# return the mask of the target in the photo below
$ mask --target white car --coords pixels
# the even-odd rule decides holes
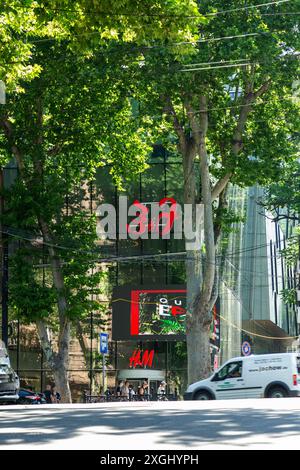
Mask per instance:
[[[225,363],[217,372],[207,379],[191,384],[184,395],[184,400],[201,400],[257,398],[272,398],[295,397],[300,396],[300,353],[281,353],[279,354],[253,355],[246,357],[239,357],[233,358]]]

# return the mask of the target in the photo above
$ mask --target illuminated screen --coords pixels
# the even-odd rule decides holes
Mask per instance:
[[[157,287],[150,286],[127,286],[115,288],[113,292],[112,307],[112,339],[116,341],[119,340],[167,340],[182,341],[186,340],[185,333],[186,307],[186,287],[181,285]],[[212,313],[211,338],[211,345],[220,348],[220,330],[219,301],[217,301]]]
[[[114,340],[131,339],[148,339],[185,340],[186,294],[186,290],[185,286],[169,286],[164,288],[144,287],[124,287],[114,289],[112,305],[113,318],[112,325],[112,337]]]
[[[169,335],[167,336],[185,334],[186,303],[186,290],[181,290],[170,289],[166,290],[131,290],[131,305],[130,332],[131,336],[140,335]]]

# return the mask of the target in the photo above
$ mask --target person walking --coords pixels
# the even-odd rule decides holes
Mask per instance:
[[[159,386],[157,390],[157,396],[158,400],[167,400],[166,391],[166,385],[167,385],[165,381],[162,381]]]
[[[118,385],[116,389],[116,396],[119,397],[121,396],[121,392],[123,385],[124,387],[124,383],[123,381],[119,381]]]
[[[133,387],[131,383],[129,386],[129,400],[132,401],[134,400],[135,392],[134,388]]]
[[[60,403],[61,399],[61,395],[60,394],[57,390],[55,384],[54,384],[51,389],[52,397],[52,403],[58,403],[56,404]]]
[[[52,404],[53,402],[52,388],[50,384],[48,384],[46,385],[46,389],[43,393],[45,397],[46,403],[48,404]]]
[[[127,381],[126,380],[122,388],[121,389],[121,397],[122,397],[129,400],[129,382]]]
[[[157,390],[157,394],[161,396],[161,395],[165,395],[166,393],[166,382],[164,381],[162,381],[159,386]]]
[[[142,401],[146,400],[145,399],[145,391],[144,384],[138,387],[138,399]]]

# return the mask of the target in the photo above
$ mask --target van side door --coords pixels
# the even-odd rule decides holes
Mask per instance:
[[[243,398],[244,394],[245,383],[243,375],[243,361],[235,361],[229,363],[224,366],[212,377],[211,382],[212,388],[214,391],[216,399],[226,399]]]

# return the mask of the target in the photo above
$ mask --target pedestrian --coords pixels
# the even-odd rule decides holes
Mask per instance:
[[[143,400],[141,401],[145,400],[145,390],[143,385],[142,385],[138,387],[138,396],[139,400]]]
[[[128,399],[129,399],[129,382],[127,381],[126,380],[122,388],[121,389],[121,397]]]
[[[157,392],[157,394],[161,396],[161,395],[165,395],[166,393],[166,382],[164,381],[162,381],[159,386]]]
[[[61,396],[59,392],[57,391],[56,386],[55,384],[54,384],[51,389],[52,395],[52,403],[58,403],[56,404],[60,403],[61,399]]]
[[[131,401],[133,400],[135,395],[135,391],[131,383],[129,386],[129,400]]]
[[[116,393],[117,397],[120,397],[121,395],[121,390],[124,384],[124,383],[121,379],[121,382],[120,380],[116,389]]]
[[[46,389],[43,393],[45,397],[46,403],[48,404],[52,404],[53,402],[52,388],[50,384],[48,384],[46,385]]]
[[[159,386],[157,392],[157,396],[158,400],[162,400],[167,401],[168,399],[166,393],[166,385],[167,385],[165,381],[162,381]]]
[[[148,379],[144,379],[143,384],[144,392],[145,396],[147,394],[149,394],[149,388]]]

